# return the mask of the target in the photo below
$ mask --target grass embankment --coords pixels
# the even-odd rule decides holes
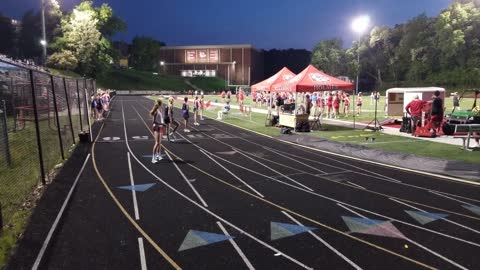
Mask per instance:
[[[5,266],[18,238],[23,232],[25,228],[39,194],[32,194],[40,182],[40,173],[39,160],[35,128],[34,122],[25,122],[25,126],[15,132],[9,133],[9,144],[11,156],[11,163],[9,167],[3,154],[0,158],[0,201],[2,205],[2,213],[4,225],[3,231],[0,234],[0,270]],[[40,133],[44,163],[44,168],[48,175],[55,165],[61,162],[61,154],[56,127],[52,122],[40,121]],[[64,131],[64,126],[68,121],[68,116],[60,116],[61,132],[66,159],[69,154],[69,150],[72,144],[71,130],[68,128]],[[72,114],[72,120],[75,128],[79,128],[79,120],[78,115]]]
[[[147,72],[130,69],[131,70],[116,70],[112,69],[104,74],[103,76],[97,79],[97,85],[102,88],[121,90],[166,90],[183,91],[193,88],[184,81],[188,79],[190,83],[204,90],[205,92],[210,91],[217,91],[225,87],[225,82],[218,78],[207,78],[203,77],[193,78],[186,78],[179,76],[160,74],[156,75],[151,72]]]
[[[389,135],[381,133],[377,133],[329,125],[322,126],[328,130],[320,131],[314,131],[310,133],[303,133],[309,136],[314,136],[337,142],[354,144],[376,149],[380,149],[407,154],[444,159],[455,160],[472,163],[480,163],[480,156],[478,152],[470,152],[461,150],[459,146],[421,140],[408,137]],[[231,114],[222,121],[232,124],[264,134],[272,136],[279,136],[279,128],[273,127],[265,127],[266,114],[252,113],[251,119],[242,115],[238,110],[233,109]],[[213,108],[205,111],[205,116],[216,119],[219,108]],[[366,112],[361,117],[357,117],[356,121],[370,121],[373,117],[373,112]],[[216,100],[221,102],[221,98],[217,96],[207,96],[206,100]],[[365,107],[365,111],[372,110],[368,100]],[[375,138],[374,142],[366,141],[365,137]],[[175,106],[180,107],[182,102],[177,101]],[[354,119],[350,116],[349,118],[341,118],[345,120]],[[234,97],[231,104],[236,104]],[[251,100],[245,103],[251,104]]]

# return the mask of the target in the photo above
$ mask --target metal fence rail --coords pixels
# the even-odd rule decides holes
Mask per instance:
[[[79,141],[77,134],[90,131],[89,106],[90,96],[96,92],[94,80],[82,78],[67,78],[40,71],[27,69],[8,62],[0,61],[0,218],[4,226],[8,224],[18,210],[22,208],[36,186],[40,183],[44,184],[53,178],[52,172],[55,166],[67,157],[72,146]]]

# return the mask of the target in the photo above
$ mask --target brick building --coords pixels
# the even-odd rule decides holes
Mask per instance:
[[[263,79],[263,59],[262,54],[250,45],[214,45],[212,46],[174,46],[162,47],[160,50],[159,63],[159,73],[185,76],[186,77],[205,76],[218,77],[226,80],[231,85],[251,85]]]

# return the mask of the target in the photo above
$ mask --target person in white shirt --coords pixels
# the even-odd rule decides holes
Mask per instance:
[[[224,114],[228,114],[230,110],[230,106],[228,100],[225,105],[223,107],[221,111],[218,111],[217,120],[222,120]]]
[[[163,159],[161,155],[161,147],[162,149],[161,140],[163,135],[164,125],[165,125],[163,111],[163,107],[162,100],[158,99],[150,112],[151,116],[153,117],[152,130],[154,134],[155,143],[153,148],[152,159],[152,163],[155,164],[159,161]]]

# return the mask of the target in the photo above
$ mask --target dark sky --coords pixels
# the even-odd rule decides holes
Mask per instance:
[[[159,0],[95,0],[96,5],[107,1],[113,8],[115,13],[128,23],[128,31],[115,37],[129,42],[134,35],[146,35],[154,37],[171,45],[243,44],[251,44],[258,48],[303,48],[311,50],[318,41],[334,37],[341,37],[344,41],[344,47],[350,47],[352,41],[355,37],[350,28],[352,18],[359,14],[370,14],[374,25],[393,25],[404,22],[423,12],[430,16],[436,16],[452,2],[451,0],[264,0]],[[31,8],[39,9],[41,0],[0,0],[0,12],[19,19],[25,11]],[[70,9],[81,0],[59,0],[62,9]]]

